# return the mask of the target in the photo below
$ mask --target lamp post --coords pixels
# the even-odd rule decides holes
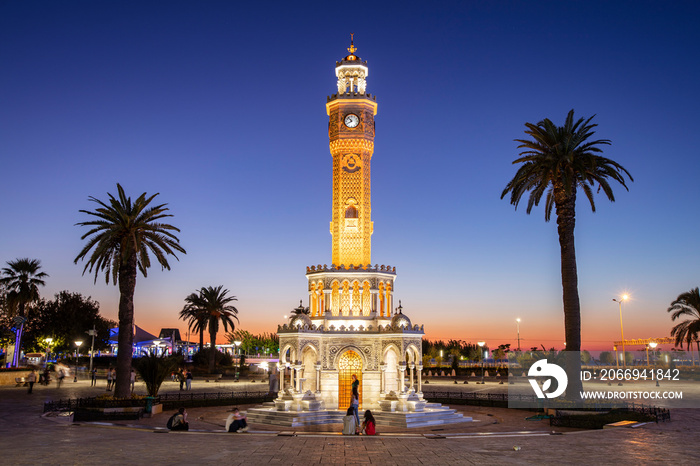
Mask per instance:
[[[92,375],[93,364],[94,342],[95,337],[97,333],[94,325],[93,324],[93,329],[89,330],[85,333],[92,337],[90,355],[89,373]]]
[[[617,346],[613,346],[613,349],[615,353],[615,357],[616,367],[617,369],[619,366],[619,359],[617,350]]]
[[[485,344],[485,342],[484,341],[480,341],[477,343],[480,348],[480,354],[482,370],[481,384],[484,384],[484,354],[482,351]]]
[[[655,349],[658,344],[658,343],[651,341],[653,342],[649,342],[646,348],[646,354],[647,362],[647,366],[649,366],[649,348],[652,348],[652,352]]]
[[[45,339],[46,343],[47,343],[46,348],[46,353],[44,367],[46,367],[48,363],[48,360],[50,352],[50,348],[53,341],[53,338],[49,338],[51,337]]]
[[[520,318],[516,318],[517,329],[518,351],[519,353],[521,349],[520,340],[519,323],[520,325],[521,320]]]
[[[83,342],[81,340],[77,340],[76,342],[75,340],[76,350],[75,370],[74,378],[74,382],[77,382],[78,363],[79,349]]]
[[[625,344],[623,331],[622,310],[622,302],[628,300],[629,296],[625,294],[619,299],[611,299],[619,304],[620,323],[621,329],[622,351],[623,368],[626,366],[625,348]]]
[[[237,340],[233,342],[236,348],[236,352],[239,360],[240,360],[240,346],[242,343],[242,341],[239,341]]]

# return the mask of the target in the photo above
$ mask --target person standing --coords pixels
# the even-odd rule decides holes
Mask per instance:
[[[192,374],[190,370],[187,370],[186,373],[186,390],[189,391],[191,390],[191,386],[193,378]]]
[[[91,387],[96,386],[96,379],[97,369],[95,368],[93,368],[91,372]]]
[[[180,388],[180,392],[181,390],[182,392],[185,379],[184,369],[179,369],[178,376]]]
[[[132,394],[134,392],[136,376],[135,370],[132,367],[130,375],[131,390]]]
[[[36,381],[36,374],[34,369],[32,369],[30,373],[28,375],[26,381],[27,379],[28,387],[28,394],[32,394],[33,388],[33,386]]]
[[[359,428],[360,424],[359,417],[359,400],[356,394],[353,391],[351,398],[351,402],[350,409],[352,409],[354,417],[355,417],[355,424],[357,428],[357,432],[355,433],[359,433]]]
[[[112,370],[110,366],[107,370],[107,376],[106,374],[107,380],[107,386],[106,391],[111,391],[112,381]]]

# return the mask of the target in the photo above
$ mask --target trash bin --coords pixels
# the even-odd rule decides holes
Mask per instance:
[[[145,399],[145,412],[150,414],[152,411],[152,409],[155,397],[147,396]]]

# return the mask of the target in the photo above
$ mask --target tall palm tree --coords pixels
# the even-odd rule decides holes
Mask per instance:
[[[230,325],[232,332],[235,328],[233,320],[239,321],[237,316],[238,310],[230,303],[238,299],[233,296],[227,296],[229,291],[221,286],[216,287],[203,287],[197,293],[192,293],[185,298],[186,304],[182,312],[190,313],[193,315],[199,314],[201,319],[206,321],[206,326],[209,330],[211,345],[209,356],[209,372],[213,373],[215,369],[216,343],[216,335],[221,323],[227,332]]]
[[[189,305],[187,305],[179,312],[179,318],[188,321],[188,327],[191,331],[199,333],[199,352],[203,351],[204,343],[204,332],[207,326],[207,315],[197,307]]]
[[[689,351],[691,343],[695,342],[700,361],[700,343],[699,339],[700,331],[700,289],[697,287],[687,292],[680,294],[666,311],[672,313],[672,321],[675,321],[681,317],[688,317],[689,319],[679,323],[672,328],[671,332],[671,336],[675,337],[675,344],[681,348],[684,342]]]
[[[178,228],[159,221],[172,215],[167,213],[166,204],[150,205],[158,193],[149,197],[144,193],[132,202],[131,198],[127,197],[121,185],[117,183],[118,197],[108,193],[109,201],[105,202],[91,196],[89,200],[99,205],[95,211],[79,210],[94,219],[76,224],[91,229],[80,238],[89,240],[74,261],[87,260],[83,272],[95,273],[95,283],[100,273],[104,272],[106,284],[112,279],[114,284],[118,284],[120,293],[117,368],[117,376],[115,390],[115,397],[128,397],[130,393],[130,376],[133,346],[134,302],[134,294],[138,270],[145,278],[151,263],[151,253],[156,259],[163,269],[171,269],[166,256],[173,255],[177,260],[176,251],[186,254],[174,232],[180,232]]]
[[[608,179],[616,181],[628,190],[625,180],[625,174],[633,181],[629,172],[619,164],[598,154],[602,153],[600,146],[611,144],[608,139],[590,140],[595,133],[596,124],[591,124],[592,116],[586,120],[582,118],[574,122],[574,110],[567,114],[564,126],[558,127],[547,118],[536,124],[526,123],[526,132],[532,139],[516,139],[520,144],[517,149],[524,149],[512,164],[522,164],[515,175],[502,192],[501,199],[510,193],[510,203],[517,207],[523,195],[529,191],[526,213],[530,213],[533,206],[537,206],[546,192],[545,206],[545,220],[550,221],[552,209],[556,208],[556,213],[561,256],[561,268],[566,348],[567,352],[579,352],[581,345],[581,323],[574,235],[576,194],[580,187],[595,213],[593,189],[597,183],[598,193],[601,189],[610,201],[614,201],[614,195]],[[567,370],[569,378],[568,394],[578,394],[581,388],[580,373],[580,359],[572,353],[567,359]]]
[[[15,350],[13,356],[12,366],[17,367],[19,363],[19,359],[21,352],[21,345],[24,323],[27,319],[28,305],[39,300],[39,286],[45,286],[44,278],[48,277],[48,274],[40,271],[41,265],[40,260],[26,258],[22,258],[7,262],[8,267],[2,269],[2,277],[0,281],[5,288],[7,292],[6,298],[8,307],[18,310],[15,317],[18,328],[15,341]]]

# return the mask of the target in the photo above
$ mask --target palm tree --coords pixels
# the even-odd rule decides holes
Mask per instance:
[[[197,307],[188,304],[180,311],[179,316],[180,319],[188,321],[188,327],[191,331],[199,333],[199,352],[202,352],[204,345],[204,332],[207,326],[207,315]]]
[[[216,335],[218,331],[220,323],[224,325],[224,330],[227,331],[230,325],[232,332],[235,328],[233,320],[239,321],[237,315],[238,311],[234,306],[229,303],[238,299],[233,296],[227,296],[230,290],[224,289],[222,285],[217,287],[203,287],[198,292],[192,293],[185,298],[186,304],[180,314],[187,313],[193,315],[199,315],[198,320],[206,321],[207,324],[198,324],[200,329],[205,325],[209,330],[211,345],[209,353],[209,372],[213,373],[215,369],[216,343]]]
[[[699,339],[700,329],[700,289],[697,287],[687,292],[680,294],[667,310],[667,312],[672,312],[672,321],[676,321],[679,317],[688,317],[690,318],[674,326],[671,331],[671,336],[675,337],[675,345],[682,347],[684,342],[689,352],[691,343],[695,342],[700,361],[700,343]]]
[[[45,286],[44,278],[49,276],[44,272],[40,272],[41,264],[39,260],[26,258],[22,258],[7,262],[8,267],[2,269],[2,277],[0,281],[7,291],[6,299],[8,307],[17,310],[17,314],[15,320],[18,326],[15,343],[15,350],[13,356],[12,366],[17,367],[19,363],[19,359],[21,352],[21,343],[24,326],[27,316],[28,311],[27,306],[30,304],[39,300],[39,286]]]
[[[180,232],[178,228],[159,221],[172,215],[167,213],[166,204],[150,205],[157,194],[148,197],[144,192],[134,201],[127,197],[121,185],[117,183],[118,197],[108,193],[109,201],[104,202],[91,196],[89,200],[99,205],[95,211],[79,210],[95,219],[76,224],[91,229],[80,238],[89,240],[73,262],[85,259],[86,263],[83,272],[95,273],[95,283],[100,273],[104,272],[106,284],[112,278],[114,285],[118,282],[120,294],[119,309],[119,324],[116,386],[115,397],[124,398],[130,395],[130,376],[133,346],[134,298],[137,270],[146,278],[148,269],[151,265],[151,253],[156,259],[163,269],[171,269],[166,255],[173,255],[177,260],[176,251],[186,254],[174,232]]]
[[[614,201],[614,195],[608,180],[618,181],[626,189],[625,174],[633,181],[629,172],[619,164],[598,154],[603,153],[599,146],[611,144],[607,139],[589,140],[593,135],[596,124],[591,124],[592,117],[574,122],[574,110],[568,113],[564,126],[556,126],[547,118],[536,124],[526,123],[526,132],[533,140],[515,139],[521,144],[517,147],[523,150],[513,164],[522,164],[515,175],[502,192],[501,199],[510,193],[510,203],[517,207],[523,195],[529,191],[526,213],[530,213],[533,206],[537,206],[546,192],[545,209],[545,220],[549,222],[553,207],[556,213],[561,256],[561,267],[566,348],[567,352],[579,352],[581,345],[581,323],[574,235],[576,194],[579,188],[584,192],[594,212],[593,188],[598,184],[598,193],[601,189],[610,201]],[[579,393],[581,386],[580,375],[580,359],[572,353],[567,360],[567,371],[569,378],[568,394]]]

